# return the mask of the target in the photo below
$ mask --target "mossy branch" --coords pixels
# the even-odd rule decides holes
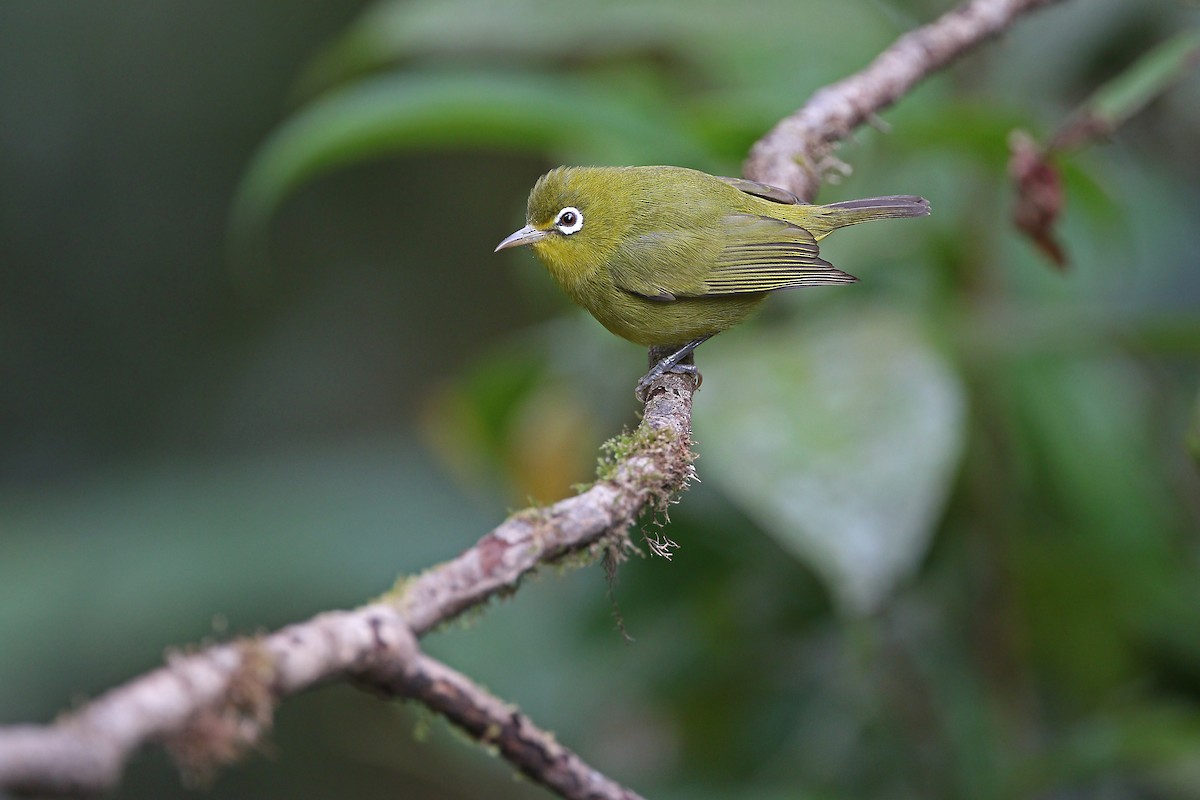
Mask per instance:
[[[655,382],[637,430],[620,438],[619,457],[588,490],[548,507],[515,513],[456,558],[404,580],[380,599],[354,610],[330,612],[261,637],[224,644],[189,655],[171,656],[165,665],[99,697],[51,725],[0,727],[0,790],[41,795],[97,794],[118,785],[125,762],[141,745],[156,741],[165,745],[186,773],[203,775],[251,750],[270,728],[274,707],[282,699],[321,684],[346,679],[385,695],[416,698],[477,740],[496,747],[515,768],[565,798],[633,800],[638,796],[600,774],[518,712],[455,671],[420,652],[416,638],[490,599],[515,590],[524,576],[540,567],[623,537],[645,509],[661,507],[693,477],[690,422],[694,382],[690,376],[668,375]]]

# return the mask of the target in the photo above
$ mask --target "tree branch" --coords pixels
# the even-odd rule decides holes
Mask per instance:
[[[248,750],[269,730],[274,705],[279,699],[333,679],[347,678],[382,695],[417,699],[484,744],[493,745],[520,771],[568,800],[639,800],[639,796],[600,774],[519,713],[459,673],[421,652],[407,620],[392,602],[380,601],[353,611],[327,613],[262,638],[217,646],[192,656],[169,659],[167,665],[106,694],[52,726],[21,726],[0,730],[0,787],[19,793],[54,794],[95,794],[115,787],[128,755],[145,741],[160,740],[186,771],[204,775]]]
[[[401,665],[402,671],[373,684],[385,693],[414,699],[447,718],[475,740],[494,747],[523,774],[569,800],[641,800],[640,796],[624,788],[586,764],[575,754],[557,742],[551,734],[540,729],[517,709],[506,704],[477,685],[464,675],[426,655],[418,653],[413,658],[394,659],[389,663]]]
[[[480,741],[496,744],[511,763],[532,779],[572,800],[638,797],[600,775],[522,716],[462,676],[418,651],[416,637],[503,592],[515,590],[521,578],[541,565],[588,548],[624,547],[626,532],[645,509],[660,508],[693,477],[690,428],[693,378],[668,374],[654,384],[638,429],[623,440],[628,451],[607,476],[582,493],[545,508],[517,512],[459,556],[400,584],[384,598],[355,610],[326,613],[266,636],[212,647],[195,654],[168,658],[166,665],[105,694],[51,725],[0,728],[0,790],[42,794],[95,794],[117,785],[125,762],[141,745],[156,741],[165,745],[185,769],[203,774],[243,754],[269,729],[274,707],[281,699],[321,684],[347,678],[388,693],[420,700]]]
[[[803,107],[784,119],[754,145],[742,170],[747,178],[787,188],[806,201],[813,200],[836,145],[858,127],[913,89],[921,80],[1005,31],[1020,16],[1060,0],[969,0],[934,21],[901,36],[863,70],[817,91]]]
[[[573,552],[624,546],[628,529],[646,509],[661,509],[693,477],[690,429],[694,384],[690,376],[666,375],[652,385],[641,425],[623,440],[622,453],[606,477],[582,493],[546,508],[517,512],[459,556],[402,583],[384,598],[354,610],[329,612],[264,636],[210,647],[194,654],[169,657],[165,665],[106,693],[51,724],[0,727],[0,793],[93,794],[116,787],[130,755],[149,742],[164,744],[184,768],[203,773],[231,761],[256,743],[270,727],[275,705],[286,697],[324,683],[347,679],[376,692],[415,699],[441,714],[478,741],[493,745],[522,773],[568,800],[635,800],[638,796],[601,775],[519,713],[463,676],[419,651],[417,638],[464,611],[517,587],[523,575]],[[1056,0],[971,0],[932,23],[903,36],[861,72],[817,92],[805,107],[781,122],[754,147],[744,170],[747,177],[788,188],[811,199],[820,181],[820,167],[838,140],[911,89],[920,79],[1004,30],[1020,15]]]

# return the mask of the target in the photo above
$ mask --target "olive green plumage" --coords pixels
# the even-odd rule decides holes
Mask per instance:
[[[881,197],[822,206],[803,204],[785,190],[748,181],[717,177],[681,167],[651,167],[557,168],[540,178],[529,195],[527,225],[503,241],[497,249],[528,243],[564,291],[614,334],[644,346],[672,346],[713,335],[743,321],[771,291],[795,287],[849,283],[857,280],[820,259],[817,242],[837,228],[874,219],[928,215],[928,202],[915,196]]]

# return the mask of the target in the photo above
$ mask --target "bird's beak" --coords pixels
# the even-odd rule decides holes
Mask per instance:
[[[546,237],[548,233],[537,229],[531,225],[528,225],[516,231],[501,241],[494,252],[497,252],[503,249],[525,245],[534,243]]]

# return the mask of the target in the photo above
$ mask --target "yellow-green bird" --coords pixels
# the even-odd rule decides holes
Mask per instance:
[[[858,280],[820,258],[817,242],[837,228],[869,220],[928,215],[929,202],[917,196],[888,196],[823,205],[802,204],[794,194],[770,185],[671,166],[642,167],[560,167],[539,178],[528,199],[527,224],[500,242],[496,250],[529,244],[562,289],[612,333],[665,355],[639,382],[639,397],[653,380],[668,371],[696,372],[694,366],[682,363],[700,343],[744,320],[772,291],[807,286],[842,284]]]

